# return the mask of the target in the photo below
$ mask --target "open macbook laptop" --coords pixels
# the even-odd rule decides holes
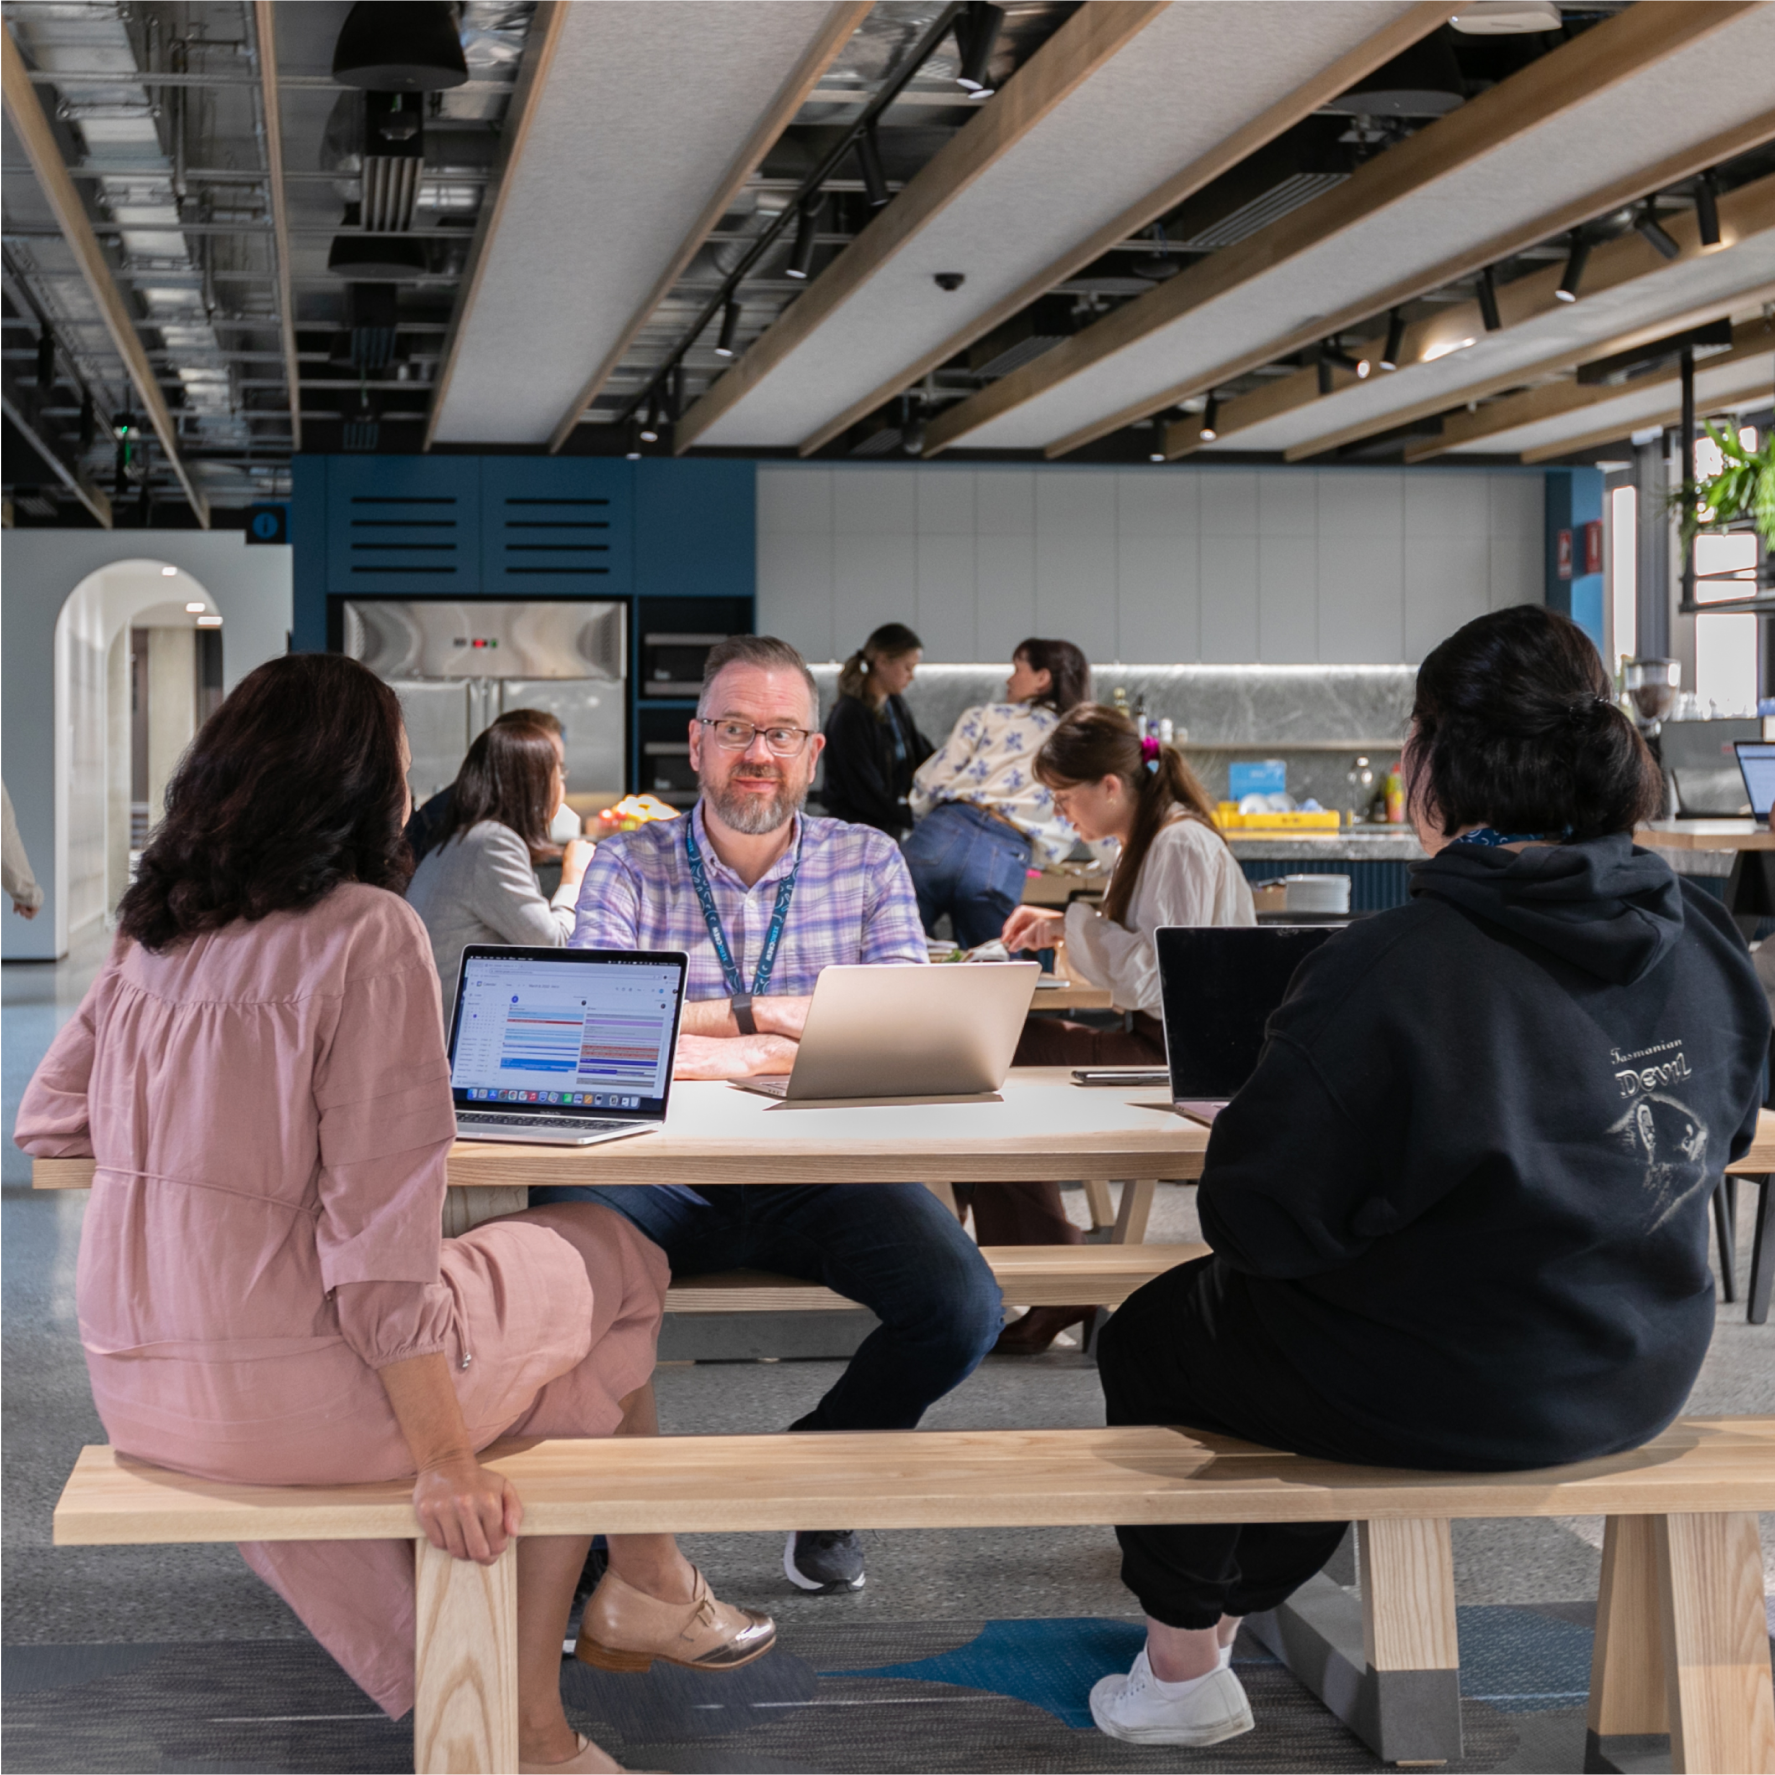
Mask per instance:
[[[1766,822],[1775,803],[1775,741],[1761,740],[1739,740],[1735,746],[1737,760],[1754,818]]]
[[[1036,962],[843,965],[827,966],[818,977],[791,1074],[733,1080],[740,1087],[791,1101],[972,1096],[999,1091],[1010,1066],[1041,970]]]
[[[450,1046],[451,1075],[459,1138],[588,1145],[657,1129],[666,1115],[688,958],[680,952],[634,952],[470,945],[463,953]]]
[[[1268,1017],[1283,1000],[1298,964],[1340,927],[1266,925],[1253,927],[1164,927],[1154,933],[1160,973],[1168,1068],[1174,1109],[1208,1124],[1254,1072],[1261,1051]]]

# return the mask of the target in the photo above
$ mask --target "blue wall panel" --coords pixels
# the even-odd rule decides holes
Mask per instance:
[[[1589,636],[1601,654],[1606,648],[1602,574],[1583,574],[1583,534],[1585,525],[1603,519],[1604,475],[1598,468],[1551,469],[1545,472],[1546,598],[1547,606],[1571,617]],[[1571,579],[1562,579],[1557,572],[1557,541],[1560,531],[1571,531],[1573,555]]]
[[[633,589],[634,465],[618,458],[489,457],[480,459],[481,499],[482,595],[489,596],[627,597]]]
[[[636,477],[636,536],[635,593],[642,597],[754,597],[756,593],[755,466],[750,460],[690,459],[643,459],[633,465]]]

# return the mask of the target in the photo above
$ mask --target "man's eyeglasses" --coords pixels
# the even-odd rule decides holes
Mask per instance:
[[[741,752],[750,748],[755,738],[761,733],[770,752],[779,757],[793,757],[802,752],[812,735],[812,731],[790,726],[761,727],[746,721],[729,718],[710,718],[698,716],[699,724],[712,730],[717,746],[726,751]]]

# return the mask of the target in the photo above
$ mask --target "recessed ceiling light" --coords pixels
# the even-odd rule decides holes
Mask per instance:
[[[186,602],[185,609],[187,613],[196,615],[205,613],[207,606],[202,601]]]
[[[171,566],[162,566],[161,572],[162,577],[176,577],[178,572],[178,568]]]
[[[218,615],[206,615],[198,618],[195,626],[202,628],[220,628],[224,620]]]
[[[1454,341],[1447,341],[1438,343],[1427,348],[1422,355],[1422,361],[1431,362],[1474,345],[1477,341],[1473,336]]]

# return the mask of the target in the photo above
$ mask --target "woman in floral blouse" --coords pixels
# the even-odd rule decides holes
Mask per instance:
[[[996,938],[1020,900],[1032,857],[1043,865],[1060,861],[1072,848],[1075,835],[1033,770],[1035,756],[1064,713],[1090,696],[1090,667],[1083,653],[1068,641],[1030,638],[1016,648],[1003,700],[965,710],[945,744],[916,771],[909,802],[919,824],[903,846],[927,934],[947,912],[958,944],[968,949]]]

